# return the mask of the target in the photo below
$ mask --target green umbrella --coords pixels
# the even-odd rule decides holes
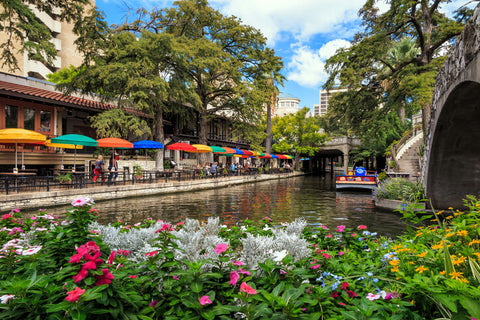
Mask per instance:
[[[77,145],[82,146],[94,146],[94,147],[98,146],[98,142],[92,138],[83,135],[75,134],[68,134],[66,135],[61,136],[54,138],[52,138],[51,141],[52,143],[67,144],[77,146]],[[74,164],[73,171],[75,171],[76,161],[76,149],[75,147],[74,160]]]
[[[222,153],[226,151],[224,148],[216,146],[209,146],[212,150],[213,153],[218,152],[222,152]]]

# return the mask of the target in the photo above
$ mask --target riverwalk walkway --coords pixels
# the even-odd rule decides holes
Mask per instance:
[[[22,192],[0,195],[0,212],[5,212],[17,208],[44,208],[61,205],[65,205],[71,203],[73,199],[83,196],[92,198],[96,201],[133,197],[139,197],[151,195],[184,192],[225,187],[246,183],[251,183],[276,179],[288,178],[306,174],[303,172],[297,171],[268,174],[263,174],[232,176],[217,178],[199,179],[179,181],[174,179],[168,180],[168,182],[161,182],[158,180],[152,183],[141,183],[118,185],[109,185],[105,184],[91,185],[87,188],[77,188],[30,192]]]

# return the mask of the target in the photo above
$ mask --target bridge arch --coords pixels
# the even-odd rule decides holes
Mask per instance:
[[[480,6],[477,6],[472,17],[467,23],[464,31],[457,41],[451,53],[437,76],[430,113],[427,117],[427,134],[425,140],[425,147],[422,170],[422,180],[426,190],[427,197],[431,199],[435,208],[462,207],[465,196],[469,194],[480,195],[480,56]]]

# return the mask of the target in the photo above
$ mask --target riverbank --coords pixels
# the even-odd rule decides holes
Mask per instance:
[[[227,187],[233,185],[278,179],[282,179],[297,176],[306,175],[302,172],[295,171],[290,173],[268,174],[226,177],[217,179],[202,179],[183,181],[180,182],[171,180],[165,183],[146,183],[131,185],[111,186],[103,185],[82,189],[54,190],[47,192],[18,193],[0,196],[0,212],[5,212],[17,208],[27,209],[28,208],[44,208],[70,204],[73,198],[84,196],[94,197],[95,201],[118,199],[132,197],[137,197],[160,194],[165,194]]]

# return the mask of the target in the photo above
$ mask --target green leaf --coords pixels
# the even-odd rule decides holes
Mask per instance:
[[[202,283],[201,283],[197,281],[193,282],[190,286],[190,287],[192,291],[192,292],[196,293],[200,293],[202,291],[203,287]]]
[[[480,319],[480,308],[479,301],[466,297],[464,297],[460,299],[459,300],[461,304],[468,312],[470,316],[476,319]]]
[[[215,318],[215,314],[212,310],[206,309],[208,310],[203,310],[201,311],[201,315],[204,319],[213,320]]]
[[[457,296],[442,294],[435,294],[434,297],[436,300],[445,306],[453,312],[457,312],[456,300],[457,300],[461,297]]]

